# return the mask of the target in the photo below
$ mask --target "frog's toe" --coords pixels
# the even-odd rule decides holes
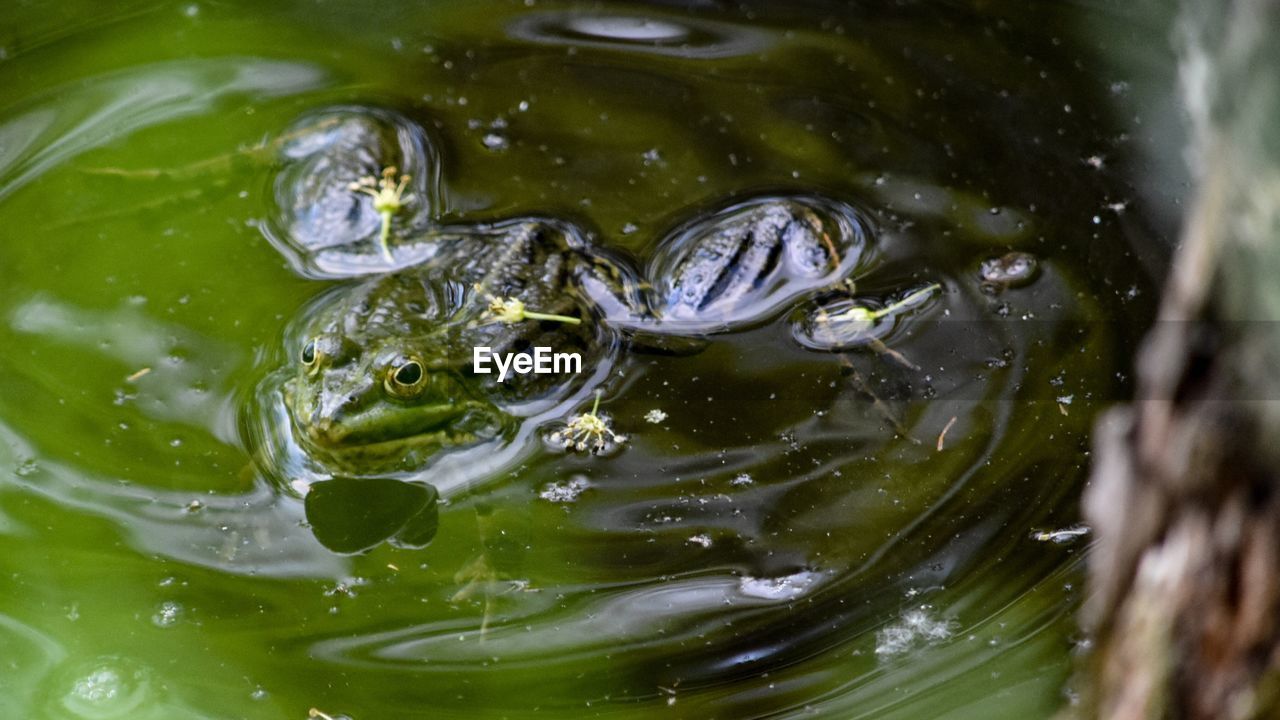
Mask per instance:
[[[765,197],[743,202],[680,227],[664,241],[648,271],[654,281],[655,313],[664,332],[680,334],[729,330],[779,313],[795,298],[849,276],[861,262],[867,242],[866,227],[853,207],[816,197]]]

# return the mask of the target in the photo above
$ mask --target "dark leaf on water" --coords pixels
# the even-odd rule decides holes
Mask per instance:
[[[357,553],[369,550],[388,540],[398,547],[422,548],[433,539],[438,527],[438,492],[430,485],[409,483],[387,478],[340,478],[314,483],[304,500],[307,519],[317,540],[328,549],[341,553]]]

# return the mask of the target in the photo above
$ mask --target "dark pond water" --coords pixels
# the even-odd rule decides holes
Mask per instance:
[[[1087,24],[1127,19],[1056,3],[564,3],[524,2],[173,4],[21,6],[0,24],[0,649],[0,716],[29,718],[305,718],[311,708],[353,718],[1045,718],[1066,701],[1084,540],[1044,542],[1035,533],[1072,527],[1089,459],[1088,434],[1095,411],[1127,392],[1129,359],[1154,301],[1144,222],[1112,164],[1132,129],[1108,110],[1125,83],[1096,73],[1069,40]],[[280,140],[301,117],[338,104],[385,109],[420,127],[439,157],[439,186],[426,222],[453,225],[554,217],[639,269],[657,263],[670,234],[739,201],[770,196],[814,196],[855,209],[867,232],[851,295],[825,296],[835,312],[885,305],[931,287],[875,330],[883,346],[832,350],[807,295],[679,352],[621,351],[591,384],[464,462],[333,489],[309,519],[302,491],[327,477],[296,454],[264,455],[255,430],[274,398],[268,376],[297,359],[294,332],[357,280],[308,278],[267,239],[276,223]],[[589,409],[593,388],[623,443],[604,455],[559,452],[544,440],[560,419]],[[432,542],[382,542],[428,504],[424,488],[440,492]]]

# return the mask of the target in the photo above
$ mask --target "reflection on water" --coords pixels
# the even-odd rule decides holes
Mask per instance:
[[[690,17],[680,18],[660,18],[621,14],[595,13],[573,10],[534,12],[525,14],[508,25],[508,31],[512,38],[536,43],[562,46],[566,48],[662,55],[685,59],[732,57],[766,50],[775,40],[770,34],[744,26]]]
[[[1062,25],[1061,9],[840,9],[815,4],[757,7],[440,3],[366,6],[357,21],[348,7],[245,8],[202,3],[194,15],[157,10],[0,63],[13,85],[0,119],[0,225],[17,229],[0,246],[0,503],[0,642],[10,657],[0,678],[0,713],[10,717],[305,717],[309,707],[354,717],[672,717],[1036,718],[1061,705],[1082,547],[1038,542],[1030,531],[1072,526],[1092,413],[1125,390],[1126,353],[1149,311],[1150,288],[1128,248],[1142,218],[1114,209],[1126,190],[1109,169],[1085,162],[1105,142],[1106,120],[1081,111],[1105,88],[1038,30]],[[310,304],[349,289],[351,266],[303,278],[261,231],[287,232],[305,251],[311,210],[337,211],[361,239],[377,232],[369,207],[340,193],[347,173],[313,195],[349,201],[278,217],[279,139],[336,107],[385,107],[398,153],[439,150],[440,191],[404,229],[549,216],[639,269],[679,250],[671,235],[756,197],[821,197],[858,211],[853,285],[773,298],[740,327],[686,345],[649,342],[584,383],[604,390],[600,409],[629,440],[606,458],[557,451],[540,440],[563,417],[534,413],[502,451],[479,449],[401,481],[320,476],[289,443],[240,444],[246,417],[268,435],[288,419],[252,403],[255,386],[282,364]],[[1032,274],[989,265],[1014,251],[1036,259]],[[406,244],[396,263],[426,258],[421,245]],[[292,493],[254,470],[274,467]],[[374,254],[354,274],[385,268]],[[566,407],[590,407],[583,390]]]
[[[326,75],[313,66],[251,58],[224,58],[211,60],[172,62],[80,80],[69,87],[51,88],[41,95],[26,98],[22,112],[6,117],[0,125],[0,199],[45,173],[85,152],[148,127],[186,117],[213,112],[229,99],[257,101],[317,89],[326,82]]]
[[[240,361],[235,350],[173,324],[166,325],[149,319],[136,301],[115,311],[87,311],[61,304],[36,296],[13,310],[10,323],[13,330],[21,334],[38,336],[81,354],[99,356],[98,363],[108,360],[142,374],[127,382],[128,389],[119,391],[117,402],[128,402],[148,416],[161,421],[191,424],[225,442],[234,441],[237,409],[228,387],[211,387],[207,382],[212,367],[227,366]]]
[[[85,476],[67,465],[44,458],[9,428],[0,425],[0,460],[18,471],[0,492],[37,495],[72,511],[108,518],[128,530],[132,544],[140,551],[226,572],[269,577],[307,577],[339,575],[346,563],[317,546],[309,532],[301,528],[303,513],[296,503],[282,501],[263,487],[235,497],[142,487],[118,478]]]

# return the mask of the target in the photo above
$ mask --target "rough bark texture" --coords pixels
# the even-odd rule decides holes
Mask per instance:
[[[1098,536],[1090,570],[1091,595],[1084,621],[1094,632],[1095,646],[1087,673],[1083,716],[1122,720],[1156,718],[1280,718],[1280,334],[1275,321],[1280,319],[1280,0],[1188,1],[1182,9],[1181,68],[1186,104],[1193,123],[1192,163],[1199,181],[1158,319],[1139,360],[1137,401],[1102,418],[1096,435],[1097,461],[1084,509]]]

